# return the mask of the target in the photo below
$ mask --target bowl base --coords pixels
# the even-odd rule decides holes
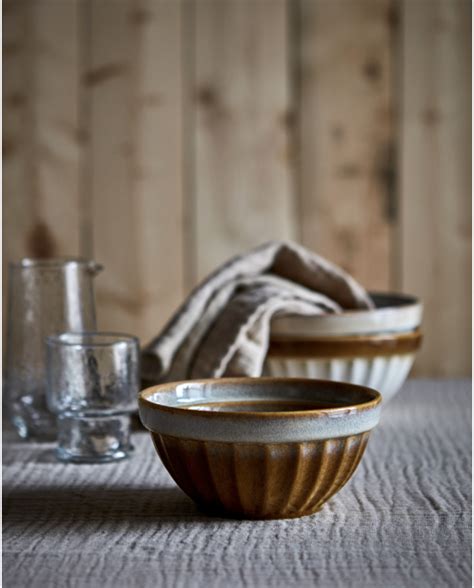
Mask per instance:
[[[321,511],[324,505],[320,505],[315,509],[311,509],[289,514],[284,512],[280,513],[271,513],[263,515],[248,513],[243,513],[232,511],[219,507],[206,505],[195,501],[195,503],[200,512],[208,516],[238,520],[277,520],[294,519],[312,515]]]

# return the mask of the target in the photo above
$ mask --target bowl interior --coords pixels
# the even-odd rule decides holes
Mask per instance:
[[[395,308],[406,307],[411,305],[415,305],[419,304],[419,300],[414,296],[405,294],[397,293],[370,292],[370,296],[375,305],[376,309],[391,308]]]
[[[292,378],[231,378],[225,379],[181,382],[160,385],[141,392],[141,399],[150,406],[197,411],[225,412],[234,414],[265,413],[280,413],[284,414],[355,407],[360,407],[366,404],[377,403],[379,396],[377,392],[369,388],[344,383]]]

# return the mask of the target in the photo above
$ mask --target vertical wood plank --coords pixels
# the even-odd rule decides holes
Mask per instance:
[[[101,329],[135,332],[135,318],[139,311],[140,305],[133,289],[140,286],[137,263],[136,238],[137,227],[131,192],[131,139],[132,119],[130,110],[133,93],[132,83],[131,24],[129,19],[131,3],[127,0],[88,0],[89,28],[89,63],[85,64],[84,79],[84,100],[88,101],[88,127],[89,149],[87,158],[90,192],[94,257],[105,266],[105,271],[97,280],[98,323]]]
[[[27,85],[26,66],[28,55],[28,48],[25,41],[27,27],[25,3],[11,1],[3,4],[3,33],[2,37],[3,55],[3,155],[2,192],[3,196],[2,219],[3,262],[2,267],[3,291],[2,301],[3,305],[3,316],[6,317],[7,301],[7,283],[8,263],[26,254],[26,236],[31,227],[29,209],[31,205],[31,196],[27,187],[26,124],[29,94]],[[5,332],[6,321],[4,317],[3,324],[3,336]]]
[[[139,228],[138,242],[139,246],[138,263],[141,282],[139,297],[141,303],[138,331],[145,341],[156,335],[163,324],[182,301],[184,293],[184,229],[183,177],[186,172],[183,167],[182,58],[182,2],[143,0],[137,4],[132,18],[137,45],[137,54],[134,115],[135,119],[132,179],[132,198],[137,210],[137,221]]]
[[[183,280],[181,154],[181,109],[180,2],[154,1],[103,0],[91,3],[91,34],[90,67],[85,76],[87,98],[90,102],[90,164],[95,257],[107,268],[98,281],[98,302],[101,328],[127,331],[138,334],[144,341],[157,333],[171,311],[181,301]]]
[[[392,189],[393,144],[391,62],[391,0],[301,0],[299,19],[301,50],[299,131],[301,155],[300,162],[302,243],[339,264],[369,289],[386,289],[390,286],[391,230],[388,206]]]
[[[402,123],[401,215],[400,244],[402,288],[421,296],[425,304],[424,345],[417,363],[417,372],[434,376],[466,376],[470,374],[471,351],[471,193],[470,176],[471,154],[470,144],[471,122],[470,106],[471,96],[471,4],[462,0],[433,0],[428,11],[423,0],[405,0],[403,4],[402,89],[403,118]]]
[[[3,174],[2,180],[3,194],[3,269],[6,270],[6,263],[22,255],[25,248],[25,237],[30,227],[28,208],[31,203],[31,195],[28,197],[25,136],[29,97],[26,70],[26,64],[28,57],[28,48],[25,41],[27,27],[25,3],[10,2],[3,5]]]
[[[7,262],[26,256],[78,255],[78,219],[79,215],[78,188],[80,145],[78,134],[77,94],[79,75],[78,54],[77,1],[48,0],[44,2],[22,0],[5,3],[3,27],[4,66],[3,219],[3,274],[6,278]],[[2,306],[6,309],[6,289]]]
[[[201,278],[229,256],[269,239],[295,237],[295,214],[292,187],[292,165],[289,140],[289,125],[291,118],[289,99],[287,7],[285,0],[260,0],[251,2],[243,0],[201,0],[195,3],[195,52],[194,93],[195,115],[195,177],[196,259],[197,277]]]
[[[77,20],[77,5],[74,0],[64,3],[58,0],[36,3],[24,1],[7,5],[4,24],[5,72],[4,106],[5,110],[5,163],[4,178],[5,200],[5,259],[14,259],[25,255],[38,256],[78,254],[78,195],[79,145],[77,127],[78,49]]]
[[[34,61],[34,102],[33,177],[36,184],[33,188],[37,218],[33,240],[39,254],[74,255],[79,254],[79,179],[80,143],[78,103],[79,95],[79,29],[78,0],[48,0],[44,1],[32,0],[29,17],[33,28],[34,48],[32,57]]]
[[[78,194],[79,152],[77,95],[79,71],[78,60],[78,39],[77,4],[75,0],[66,3],[56,0],[41,2],[23,0],[6,6],[4,23],[5,71],[5,154],[4,186],[5,190],[5,258],[12,259],[27,255],[38,256],[78,254]]]

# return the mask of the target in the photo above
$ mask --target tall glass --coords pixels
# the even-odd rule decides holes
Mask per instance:
[[[55,419],[46,406],[46,381],[44,339],[57,332],[95,330],[96,324],[93,284],[93,278],[103,268],[93,261],[70,258],[51,259],[24,259],[19,262],[9,264],[9,284],[5,386],[6,390],[5,400],[7,412],[19,435],[24,438],[50,439],[55,437],[56,429]]]

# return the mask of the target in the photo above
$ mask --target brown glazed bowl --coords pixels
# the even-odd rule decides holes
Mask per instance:
[[[145,427],[149,429],[158,454],[177,485],[207,513],[237,518],[262,519],[293,518],[315,513],[349,480],[363,455],[371,429],[379,422],[381,395],[373,389],[345,383],[292,378],[229,378],[169,383],[145,389],[139,396],[140,417]]]

